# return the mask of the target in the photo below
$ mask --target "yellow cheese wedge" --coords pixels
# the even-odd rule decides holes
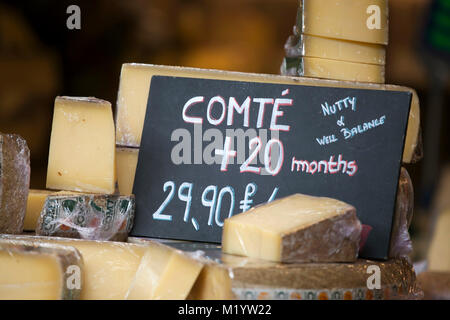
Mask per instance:
[[[298,58],[285,58],[282,67],[282,71],[292,68],[295,68],[297,74],[306,77],[340,80],[376,83],[385,83],[385,68],[383,65],[367,64],[342,61],[309,57],[300,57]]]
[[[300,0],[300,6],[297,24],[302,33],[312,35],[363,42],[388,45],[388,29],[389,25],[388,12],[388,0]]]
[[[428,260],[428,269],[434,271],[450,271],[450,210],[442,212],[438,218],[436,222],[433,238],[429,249]]]
[[[135,175],[138,159],[139,150],[135,148],[117,147],[116,150],[116,165],[118,185],[119,193],[123,195],[128,195],[133,193],[133,187]]]
[[[154,298],[167,299],[184,299],[188,294],[203,266],[197,260],[190,258],[175,250],[155,243],[151,241],[145,244],[136,244],[108,241],[93,241],[53,237],[19,236],[0,235],[0,238],[15,239],[24,239],[38,243],[56,243],[74,247],[79,250],[83,257],[85,274],[85,281],[80,298],[89,300],[120,299],[150,299]],[[164,254],[168,254],[169,259],[164,259]]]
[[[420,125],[420,110],[418,97],[414,89],[392,85],[348,82],[329,80],[308,78],[258,74],[231,72],[191,68],[136,64],[123,64],[121,74],[117,104],[116,117],[116,143],[122,146],[139,147],[140,145],[146,111],[151,79],[154,75],[187,77],[196,78],[217,79],[266,83],[298,85],[335,87],[398,91],[411,92],[412,96],[411,107],[403,156],[403,162],[410,163],[414,158],[415,151],[420,147],[419,139]]]
[[[76,299],[79,297],[83,284],[83,261],[79,252],[74,247],[52,244],[35,244],[31,241],[12,240],[0,239],[0,299],[15,300],[13,299],[26,300],[37,300]]]
[[[222,252],[272,261],[287,262],[348,262],[355,261],[358,253],[361,228],[361,224],[356,216],[356,209],[352,206],[340,201],[331,198],[317,197],[299,194],[294,195],[252,208],[246,212],[233,216],[225,220],[222,239]]]
[[[38,219],[42,210],[47,196],[55,192],[54,191],[46,190],[42,190],[30,189],[28,195],[27,205],[25,218],[24,223],[24,231],[35,231]]]
[[[141,263],[138,269],[128,292],[126,298],[131,300],[140,299],[150,299],[155,300],[168,299],[181,300],[186,298],[199,274],[203,267],[202,263],[193,259],[182,253],[171,248],[149,240],[147,243],[153,250],[148,250],[142,258]]]
[[[56,97],[55,104],[49,154],[47,178],[47,188],[51,189],[112,194],[115,190],[115,135],[113,117],[110,102],[94,98],[64,97]]]
[[[310,57],[359,63],[381,65],[385,65],[386,59],[386,47],[382,45],[371,44],[358,42],[326,38],[302,34],[299,38],[299,43],[292,49],[296,49],[298,56]]]

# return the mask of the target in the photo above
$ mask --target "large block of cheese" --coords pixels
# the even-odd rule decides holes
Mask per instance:
[[[116,139],[118,145],[136,147],[140,146],[151,80],[154,75],[227,80],[282,84],[330,87],[355,88],[377,90],[403,91],[410,92],[412,96],[411,109],[408,124],[403,157],[403,162],[408,163],[419,159],[414,156],[420,145],[419,141],[420,123],[420,109],[417,93],[412,89],[400,86],[365,83],[346,82],[330,80],[283,76],[245,73],[190,68],[139,64],[123,64],[122,68],[117,102],[116,119]]]
[[[61,192],[46,196],[45,201],[36,226],[36,235],[55,236],[93,240],[111,240],[122,241],[126,240],[134,222],[135,207],[135,200],[133,195],[123,196],[116,195],[72,193],[66,192]]]
[[[83,260],[78,250],[70,246],[44,243],[35,243],[31,241],[21,240],[14,240],[0,239],[0,299],[15,300],[13,299],[26,300],[35,300],[78,299],[84,284],[83,282],[84,272]]]
[[[188,298],[196,300],[251,299],[262,299],[323,300],[327,299],[346,300],[412,299],[417,299],[421,297],[422,293],[416,282],[414,269],[407,259],[393,259],[381,262],[358,259],[355,263],[320,263],[284,264],[222,253],[220,247],[209,244],[183,241],[164,241],[165,244],[184,251],[203,260],[205,264],[190,293]],[[375,269],[379,270],[380,278],[379,288],[373,287],[374,283],[369,277],[374,274]],[[130,237],[129,241],[140,243],[142,239]]]
[[[138,159],[139,150],[135,148],[117,147],[116,150],[116,165],[118,185],[119,193],[123,195],[128,195],[133,193],[133,187],[135,175]]]
[[[18,233],[22,232],[23,228],[25,214],[30,180],[30,153],[26,141],[17,135],[11,134],[4,134],[0,132],[0,233]]]
[[[356,260],[358,253],[361,230],[361,224],[356,215],[356,210],[353,206],[331,198],[316,197],[299,194],[294,195],[255,207],[246,212],[234,216],[225,220],[223,229],[222,244],[222,250],[226,253],[240,255],[272,261],[289,262],[347,262]]]
[[[159,298],[170,299],[183,299],[187,296],[203,265],[199,260],[191,258],[170,259],[165,261],[160,260],[156,261],[162,251],[160,245],[153,242],[142,244],[134,244],[122,242],[106,241],[94,241],[53,237],[24,236],[0,235],[0,238],[13,239],[24,239],[38,243],[56,243],[74,247],[80,251],[84,261],[85,279],[80,298],[90,300],[115,300],[128,298],[139,299]],[[167,248],[167,253],[185,255],[174,249]],[[149,286],[139,286],[140,283],[144,283]],[[155,263],[151,262],[152,257],[155,257]]]
[[[434,271],[450,271],[450,209],[441,212],[436,221],[432,238],[427,257],[429,270]]]
[[[110,102],[94,98],[64,97],[57,97],[55,101],[48,165],[47,180],[47,188],[51,189],[112,194],[115,189],[115,134],[113,117]]]
[[[301,56],[317,58],[336,60],[358,63],[381,65],[385,65],[386,61],[386,47],[381,45],[333,39],[302,34],[300,35],[291,35],[285,45],[286,57],[299,57]]]
[[[304,57],[290,58],[286,57],[283,61],[281,68],[281,73],[285,74],[316,78],[364,82],[375,83],[385,83],[385,67],[381,65],[358,63],[351,62],[309,57]]]
[[[388,0],[300,0],[300,5],[297,20],[297,26],[302,33],[312,35],[347,40],[387,45],[389,24],[388,13]]]
[[[24,223],[24,231],[35,231],[38,219],[42,210],[47,196],[55,192],[48,190],[43,190],[29,189],[26,211]]]

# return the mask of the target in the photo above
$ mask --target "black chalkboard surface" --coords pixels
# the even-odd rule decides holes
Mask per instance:
[[[131,235],[212,242],[221,242],[223,221],[227,217],[247,210],[253,206],[295,193],[332,197],[354,205],[368,238],[360,254],[364,258],[387,259],[399,175],[411,97],[407,92],[305,86],[154,76],[152,80],[133,192],[136,196],[136,218]]]

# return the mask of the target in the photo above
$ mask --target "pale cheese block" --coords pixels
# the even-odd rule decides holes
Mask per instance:
[[[429,248],[427,260],[428,262],[428,269],[432,271],[450,271],[450,209],[441,212],[436,222],[431,243]]]
[[[43,190],[29,189],[26,211],[24,223],[24,231],[35,231],[36,229],[37,222],[43,208],[46,199],[48,195],[54,193],[54,191],[47,190]]]
[[[327,38],[302,34],[298,36],[294,35],[290,36],[285,46],[286,57],[300,57],[300,56],[335,60],[366,64],[385,65],[386,63],[386,47],[382,45],[372,44]]]
[[[133,188],[136,168],[137,166],[139,150],[135,148],[117,147],[116,150],[116,165],[118,185],[119,193],[123,195],[128,195],[133,193]]]
[[[84,284],[84,269],[83,260],[78,250],[70,246],[47,243],[37,243],[33,241],[22,240],[0,239],[0,300],[46,300],[69,299],[78,299]]]
[[[50,143],[46,188],[51,189],[110,194],[114,193],[116,180],[115,169],[115,131],[112,110],[109,102],[91,97],[87,98],[77,97],[56,97]]]
[[[192,258],[184,258],[182,253],[168,247],[161,249],[161,245],[151,242],[144,244],[134,244],[122,242],[106,241],[94,241],[53,237],[0,235],[0,238],[13,239],[23,239],[37,243],[56,243],[74,247],[80,251],[84,261],[85,279],[80,298],[86,300],[111,300],[134,299],[139,300],[152,299],[184,299],[188,294],[191,288],[203,266],[201,262]],[[168,260],[160,259],[162,250],[172,257]],[[183,277],[182,281],[178,277]]]
[[[151,80],[154,75],[227,80],[296,85],[330,87],[356,88],[363,89],[398,91],[406,91],[412,94],[411,108],[409,118],[403,156],[403,162],[408,163],[419,160],[415,155],[420,146],[420,108],[417,94],[413,89],[399,86],[367,83],[360,83],[308,78],[233,72],[180,67],[138,64],[131,63],[122,65],[116,111],[116,143],[121,146],[136,147],[140,146]]]
[[[361,224],[356,215],[356,209],[350,205],[335,199],[295,194],[266,204],[261,205],[227,219],[224,223],[222,241],[222,249],[224,253],[233,254],[272,261],[285,262],[349,262],[357,260],[361,230]]]
[[[301,33],[318,36],[362,42],[387,45],[389,33],[389,15],[388,0],[300,0],[297,21],[297,25]]]
[[[376,83],[381,84],[385,82],[385,67],[382,65],[359,63],[311,57],[304,57],[290,58],[286,57],[283,61],[281,68],[281,73],[285,74],[289,74],[307,77],[361,82]]]

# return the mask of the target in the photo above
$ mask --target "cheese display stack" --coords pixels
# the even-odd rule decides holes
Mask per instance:
[[[125,240],[132,226],[134,217],[134,197],[129,191],[122,196],[114,195],[116,187],[116,164],[115,131],[111,104],[106,101],[91,97],[56,97],[55,104],[49,154],[46,188],[56,191],[42,190],[31,190],[29,198],[25,230],[35,230],[38,235],[58,236],[96,240]]]
[[[386,47],[388,43],[388,0],[300,0],[298,10],[297,21],[292,34],[286,42],[285,49],[285,57],[281,68],[282,74],[331,79],[378,83],[385,83],[385,75]]]

